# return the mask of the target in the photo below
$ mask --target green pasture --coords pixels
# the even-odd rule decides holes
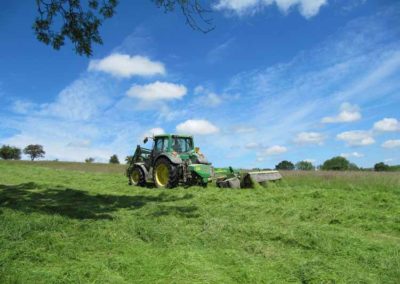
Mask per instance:
[[[350,172],[345,173],[323,172],[287,172],[282,181],[262,187],[240,190],[196,187],[161,190],[128,186],[127,179],[123,176],[124,166],[114,165],[44,162],[0,161],[0,283],[400,283],[400,173]]]

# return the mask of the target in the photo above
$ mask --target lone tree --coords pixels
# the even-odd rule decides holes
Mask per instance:
[[[382,162],[378,163],[377,162],[374,166],[374,170],[377,171],[388,171],[390,168],[390,166]]]
[[[33,25],[34,32],[38,40],[52,47],[57,50],[63,46],[67,37],[73,44],[77,54],[81,55],[92,56],[92,44],[103,44],[99,29],[104,21],[114,16],[116,12],[116,8],[118,4],[119,0],[36,0],[37,10],[38,14]],[[205,14],[211,12],[200,4],[201,0],[151,0],[157,7],[162,9],[166,12],[170,12],[178,8],[184,16],[188,25],[193,29],[206,33],[213,29],[212,20],[206,17]]]
[[[33,161],[37,158],[44,157],[45,153],[44,149],[43,151],[43,146],[38,144],[32,144],[27,146],[26,146],[23,151],[24,153],[25,154],[30,156],[32,162]]]
[[[109,162],[109,163],[114,164],[118,164],[120,163],[117,155],[115,154],[111,156]]]
[[[307,171],[314,170],[315,168],[311,162],[307,161],[301,161],[297,163],[296,164],[296,169],[299,170]]]
[[[349,170],[350,166],[350,162],[345,158],[340,156],[335,156],[337,157],[334,157],[325,161],[321,167],[322,170],[333,170],[342,171]]]
[[[16,160],[20,160],[21,158],[21,149],[20,149],[16,147],[7,145],[3,145],[0,149],[0,158],[6,160],[12,160],[10,159]]]
[[[294,170],[295,167],[293,163],[289,161],[285,160],[283,161],[282,161],[278,164],[275,166],[276,171],[277,170]]]

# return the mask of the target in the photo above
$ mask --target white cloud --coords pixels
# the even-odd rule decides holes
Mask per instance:
[[[375,143],[375,141],[370,132],[366,131],[356,130],[354,131],[349,131],[343,132],[337,135],[337,139],[344,141],[350,146],[364,146],[369,145]]]
[[[361,119],[361,114],[357,105],[352,105],[348,103],[343,103],[340,108],[340,112],[337,116],[329,117],[324,117],[321,122],[324,123],[331,123],[350,122],[356,121],[360,119]]]
[[[348,12],[366,3],[367,0],[354,0],[350,1],[346,1],[347,3],[341,8],[345,11]]]
[[[278,145],[274,145],[263,149],[259,152],[256,155],[256,160],[257,162],[261,162],[265,160],[266,158],[270,156],[274,156],[282,154],[287,152],[288,149],[286,147]]]
[[[400,139],[396,140],[389,140],[385,141],[382,145],[382,147],[389,149],[398,148],[400,148]]]
[[[219,10],[226,10],[234,12],[240,15],[248,14],[252,14],[263,8],[274,4],[285,14],[289,13],[290,10],[294,7],[298,7],[300,14],[306,18],[310,18],[318,14],[320,8],[328,2],[327,0],[220,0],[214,5],[214,9]]]
[[[158,106],[159,114],[158,118],[162,120],[163,121],[170,121],[175,120],[179,118],[185,117],[190,110],[183,108],[178,108],[170,107],[166,104],[164,104],[159,107]]]
[[[309,162],[313,164],[316,162],[316,159],[307,158],[307,159],[302,160],[308,162]]]
[[[373,129],[377,131],[388,132],[396,131],[400,130],[400,123],[397,119],[393,118],[385,118],[381,120],[374,123],[374,125]]]
[[[350,153],[341,153],[340,156],[347,158],[353,157],[358,158],[364,157],[364,154],[357,152],[352,152]]]
[[[233,126],[233,131],[238,134],[252,133],[256,132],[257,129],[253,127],[243,125],[239,125],[234,127]]]
[[[164,129],[163,129],[159,127],[155,127],[157,128],[153,128],[148,130],[144,133],[143,133],[142,137],[144,138],[145,137],[151,137],[157,135],[165,134],[165,133]]]
[[[188,120],[182,123],[181,123],[176,126],[176,129],[178,133],[187,134],[198,135],[202,135],[213,134],[219,132],[219,128],[210,122],[206,120]]]
[[[201,94],[205,92],[206,90],[204,86],[200,85],[199,85],[194,88],[194,92],[197,96],[197,94]]]
[[[202,99],[204,105],[212,107],[215,107],[221,104],[222,103],[222,99],[216,94],[211,92],[211,93],[206,94]]]
[[[15,100],[12,106],[12,111],[19,114],[26,114],[30,112],[34,111],[37,106],[33,103],[28,101],[19,100]]]
[[[156,61],[152,61],[148,58],[143,56],[131,56],[126,54],[114,53],[100,60],[91,60],[88,67],[88,71],[100,71],[111,74],[116,77],[120,77],[127,78],[134,76],[140,76],[163,75],[166,73],[164,65],[160,62]]]
[[[325,138],[323,134],[315,132],[302,132],[298,134],[297,134],[296,138],[293,140],[297,143],[302,145],[307,144],[315,144],[322,145],[324,141]]]
[[[260,147],[261,145],[259,143],[253,142],[249,142],[251,143],[247,143],[245,146],[246,149],[256,149]]]
[[[107,86],[95,78],[91,77],[85,77],[76,80],[61,91],[58,95],[55,101],[50,103],[41,105],[41,109],[38,113],[44,116],[52,116],[59,117],[71,120],[87,120],[97,116],[100,112],[111,104],[111,99],[109,96],[109,90],[107,90]]]
[[[208,53],[206,57],[208,62],[212,64],[217,62],[223,59],[224,56],[227,52],[229,48],[235,40],[232,38],[229,39],[221,44],[220,44],[214,48],[209,52]]]
[[[274,145],[274,146],[269,147],[264,150],[261,154],[268,156],[269,155],[276,155],[281,154],[287,152],[287,148],[283,146],[278,145]]]
[[[258,156],[256,159],[257,162],[263,162],[265,159],[265,157]]]
[[[213,92],[212,92],[203,86],[201,85],[197,85],[194,90],[194,94],[199,95],[201,95],[196,99],[201,105],[205,106],[210,107],[215,107],[221,104],[222,100],[220,96]]]
[[[70,142],[65,146],[70,147],[79,147],[83,148],[88,147],[91,145],[91,140],[87,139],[82,139],[84,140],[75,140],[71,142]]]
[[[130,97],[134,97],[138,98],[142,100],[149,101],[166,100],[181,99],[185,94],[186,96],[187,91],[186,87],[183,85],[165,82],[156,81],[156,82],[144,85],[134,85],[128,90],[126,94]]]

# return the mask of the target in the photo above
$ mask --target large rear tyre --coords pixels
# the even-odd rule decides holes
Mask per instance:
[[[170,160],[162,157],[157,160],[155,166],[154,165],[153,176],[154,182],[157,188],[173,188],[178,186],[179,182],[178,170],[176,166],[172,164]]]
[[[145,186],[146,183],[144,173],[140,167],[136,166],[135,165],[132,171],[129,176],[129,184],[136,186]]]

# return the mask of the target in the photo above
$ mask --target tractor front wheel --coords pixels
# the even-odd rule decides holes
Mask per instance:
[[[144,174],[142,170],[139,166],[135,166],[129,176],[129,182],[131,185],[138,186],[144,186],[146,183]]]
[[[178,186],[179,180],[178,172],[177,168],[173,163],[172,165],[171,161],[166,158],[161,158],[157,160],[155,165],[153,174],[154,182],[157,188],[173,188],[177,186]]]

